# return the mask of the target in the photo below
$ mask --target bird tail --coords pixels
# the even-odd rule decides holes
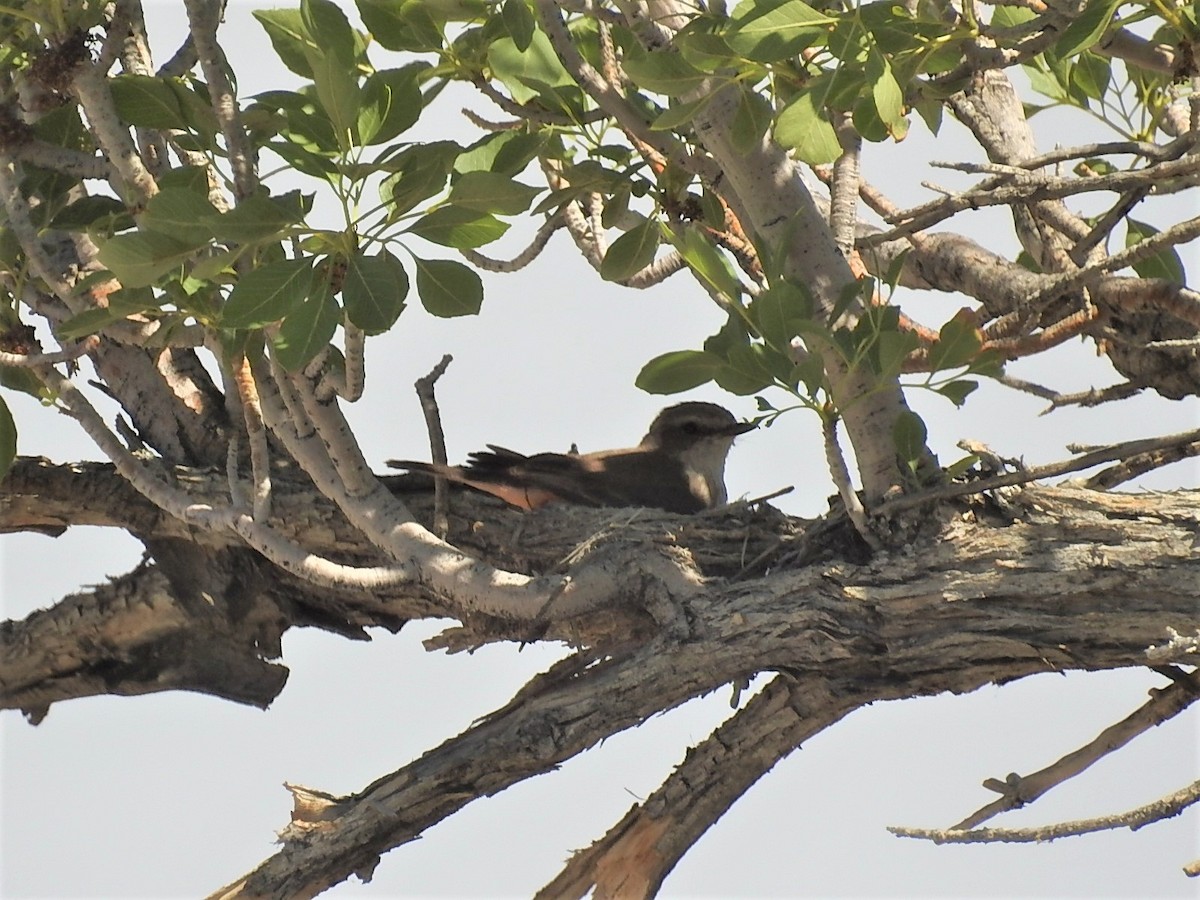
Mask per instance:
[[[461,478],[461,473],[458,468],[440,464],[408,460],[389,459],[385,462],[388,467],[435,476],[439,476],[457,480]]]

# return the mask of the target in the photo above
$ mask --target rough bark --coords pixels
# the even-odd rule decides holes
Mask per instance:
[[[598,659],[602,647],[569,659],[526,687],[507,707],[413,763],[348,797],[327,798],[318,811],[299,802],[279,853],[220,896],[309,896],[355,873],[369,876],[381,853],[407,842],[468,803],[543,771],[662,710],[760,671],[785,672],[790,683],[745,709],[760,728],[784,730],[785,741],[764,743],[765,758],[747,757],[720,772],[722,782],[745,788],[783,752],[852,709],[873,701],[968,690],[1041,672],[1147,665],[1150,647],[1164,648],[1173,633],[1195,634],[1200,623],[1200,564],[1189,549],[1200,531],[1192,495],[1111,495],[1071,488],[1030,488],[1015,496],[1007,516],[985,506],[944,515],[941,527],[862,565],[833,559],[747,581],[711,580],[689,597],[672,597],[688,627],[682,636],[660,631]],[[1189,659],[1186,643],[1152,657],[1158,663]],[[781,702],[779,723],[759,710]]]
[[[770,511],[735,506],[710,516],[691,517],[552,507],[532,515],[513,514],[469,493],[455,496],[450,535],[493,564],[535,573],[601,567],[613,586],[605,609],[563,620],[550,608],[539,631],[480,616],[430,642],[459,649],[498,639],[564,638],[580,650],[523,689],[511,704],[420,759],[352,796],[299,803],[280,852],[228,891],[228,896],[306,896],[373,867],[379,857],[470,802],[555,766],[607,737],[687,700],[768,670],[781,676],[688,762],[696,776],[635,813],[637,830],[617,829],[652,862],[605,874],[578,864],[553,885],[573,892],[591,878],[604,895],[620,893],[635,874],[651,887],[723,809],[791,748],[851,710],[876,700],[963,691],[1040,672],[1187,662],[1187,641],[1148,657],[1148,649],[1200,630],[1200,564],[1191,549],[1200,537],[1195,491],[1164,495],[1113,494],[1070,487],[1027,487],[1008,497],[925,510],[897,549],[865,560],[861,545],[838,524],[797,522]],[[282,630],[297,624],[395,625],[405,617],[445,614],[437,598],[411,586],[380,596],[327,596],[282,583],[266,588],[244,551],[209,544],[202,551],[223,565],[207,577],[238,583],[246,600],[240,616],[196,611],[153,566],[4,627],[0,635],[0,678],[5,706],[25,708],[35,719],[64,697],[182,688],[207,691],[262,706],[281,688],[287,670],[272,662]],[[27,526],[30,477],[61,489],[81,472],[30,460],[5,492],[2,521],[7,528]],[[338,517],[311,502],[306,535],[324,551],[350,552],[353,536],[334,524]],[[150,528],[144,539],[180,541],[169,527],[154,535],[153,514],[136,503],[118,504],[116,526]],[[77,521],[101,522],[106,473],[97,466],[91,492],[83,491]],[[192,487],[221,477],[192,470]],[[65,504],[47,518],[60,523],[72,514]],[[697,793],[708,778],[721,784]]]

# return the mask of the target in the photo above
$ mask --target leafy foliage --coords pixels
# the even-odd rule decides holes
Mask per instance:
[[[359,0],[351,11],[330,0],[301,0],[297,8],[254,11],[280,61],[303,82],[243,101],[239,114],[252,155],[310,177],[313,193],[273,194],[270,175],[229,208],[217,203],[209,175],[227,168],[229,153],[209,87],[199,75],[124,72],[105,81],[120,125],[160,133],[193,159],[157,173],[156,189],[143,199],[86,194],[84,177],[30,167],[20,189],[33,199],[33,225],[87,234],[99,248],[99,260],[121,285],[106,305],[69,317],[59,332],[69,338],[100,331],[131,315],[158,320],[168,329],[190,322],[221,329],[238,345],[259,329],[291,368],[307,364],[344,325],[377,335],[396,324],[412,284],[425,311],[438,316],[470,315],[482,308],[483,282],[460,262],[427,257],[427,245],[470,252],[504,239],[515,217],[551,217],[583,202],[609,231],[598,271],[607,280],[631,284],[673,252],[729,317],[702,349],[668,353],[646,364],[636,382],[646,390],[675,393],[711,381],[739,395],[777,388],[814,410],[830,403],[824,365],[831,355],[880,379],[894,379],[924,353],[928,387],[958,404],[1001,362],[969,317],[954,317],[925,346],[868,282],[845,300],[868,310],[854,321],[816,315],[805,287],[781,275],[768,247],[736,247],[724,238],[728,211],[703,178],[674,158],[697,146],[695,124],[723,88],[734,93],[734,143],[748,153],[769,137],[806,164],[827,163],[842,154],[834,123],[849,123],[859,137],[872,143],[905,139],[914,111],[936,133],[948,98],[969,84],[977,46],[994,46],[1006,65],[1022,65],[1031,87],[1052,102],[1089,110],[1127,138],[1151,139],[1170,97],[1170,77],[1134,62],[1118,63],[1101,48],[1114,30],[1136,22],[1151,25],[1164,46],[1181,46],[1198,35],[1195,8],[1092,0],[1076,15],[1001,4],[982,20],[971,7],[948,23],[946,11],[928,3],[813,4],[800,0],[752,0],[698,11],[660,47],[618,17],[566,16],[566,32],[585,67],[619,66],[623,96],[666,150],[648,148],[595,104],[528,0]],[[67,9],[37,3],[21,14],[3,13],[11,35],[0,54],[0,72],[62,90],[76,65],[90,57],[87,32],[105,22],[102,3]],[[413,142],[409,131],[454,81],[484,86],[518,120],[465,146],[450,140]],[[99,149],[76,102],[64,102],[27,126],[32,138],[90,155]],[[1134,264],[1138,275],[1182,282],[1180,254],[1168,246]],[[308,220],[316,191],[331,194],[343,218],[336,228],[314,228]],[[1150,224],[1127,218],[1124,236],[1129,247],[1158,234]],[[1092,175],[1116,170],[1107,158],[1081,162]],[[24,278],[25,264],[18,249],[4,263]],[[544,188],[529,182],[537,167],[547,174]]]

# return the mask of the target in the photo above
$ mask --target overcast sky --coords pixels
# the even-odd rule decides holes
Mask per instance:
[[[233,880],[273,852],[273,834],[287,823],[291,803],[283,781],[346,794],[405,764],[507,701],[523,682],[564,653],[558,646],[489,646],[472,655],[426,654],[420,641],[446,625],[435,621],[357,643],[314,631],[290,631],[283,641],[289,684],[268,712],[185,693],[80,700],[57,705],[36,729],[12,711],[0,716],[0,893],[7,897],[195,897]],[[889,836],[886,824],[945,827],[994,798],[979,782],[1044,767],[1136,708],[1163,679],[1144,670],[1119,673],[1047,675],[966,695],[881,704],[857,712],[789,756],[712,829],[665,883],[663,896],[1062,896],[1197,897],[1200,890],[1179,868],[1199,853],[1195,811],[1137,832],[1114,832],[1038,845],[939,847]],[[632,382],[642,363],[663,351],[696,347],[723,319],[685,274],[647,293],[601,283],[561,233],[533,267],[511,276],[486,275],[484,314],[472,319],[437,321],[412,304],[392,334],[368,341],[368,393],[347,411],[369,460],[427,455],[427,438],[412,383],[448,351],[456,358],[437,388],[452,460],[491,442],[527,451],[634,444],[665,399],[638,393]],[[368,887],[353,880],[334,889],[335,896],[527,896],[555,875],[569,853],[599,838],[635,801],[653,791],[686,751],[731,712],[725,689],[614,738],[562,768],[470,806],[414,843],[387,854]],[[1104,443],[1195,428],[1200,405],[1143,395],[1113,407],[1062,410],[1039,418],[1045,402],[987,384],[960,410],[923,391],[908,394],[944,464],[959,458],[954,442],[967,436],[1032,465],[1064,458],[1067,442]],[[1119,812],[1178,789],[1196,778],[1197,722],[1195,710],[1159,727],[1031,807],[989,823],[1017,826]],[[141,548],[121,534],[80,527],[57,539],[33,535],[0,536],[2,616],[14,619],[137,564]],[[792,514],[818,515],[831,495],[815,416],[798,413],[738,441],[726,472],[731,497],[756,496],[795,484],[778,505]],[[903,145],[868,145],[863,173],[902,205],[929,199],[921,179],[962,187],[955,174],[927,169],[927,159],[981,158],[949,118],[935,148],[917,119]],[[233,2],[221,35],[245,95],[298,82],[278,64],[247,3]],[[20,452],[61,461],[100,457],[69,420],[6,392],[20,428]],[[1075,341],[1009,371],[1067,392],[1119,380],[1091,345]],[[148,21],[158,63],[171,56],[185,29],[181,3],[148,3]],[[1109,137],[1085,116],[1034,119],[1041,147]],[[996,210],[953,223],[996,252],[1015,253],[1009,220]],[[454,102],[442,102],[418,125],[417,137],[475,139]],[[902,291],[898,299],[911,316],[936,327],[964,301]],[[1200,482],[1195,461],[1155,472],[1142,486],[1164,489]],[[755,404],[709,387],[675,399],[711,399],[749,417]],[[1179,200],[1137,213],[1161,223],[1196,214]],[[484,249],[496,256],[519,248],[515,239]],[[375,50],[376,65],[401,65]]]

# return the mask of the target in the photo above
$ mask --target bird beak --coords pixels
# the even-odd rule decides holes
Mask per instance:
[[[734,423],[726,429],[725,433],[731,436],[737,436],[753,430],[757,427],[757,423],[753,422]]]

